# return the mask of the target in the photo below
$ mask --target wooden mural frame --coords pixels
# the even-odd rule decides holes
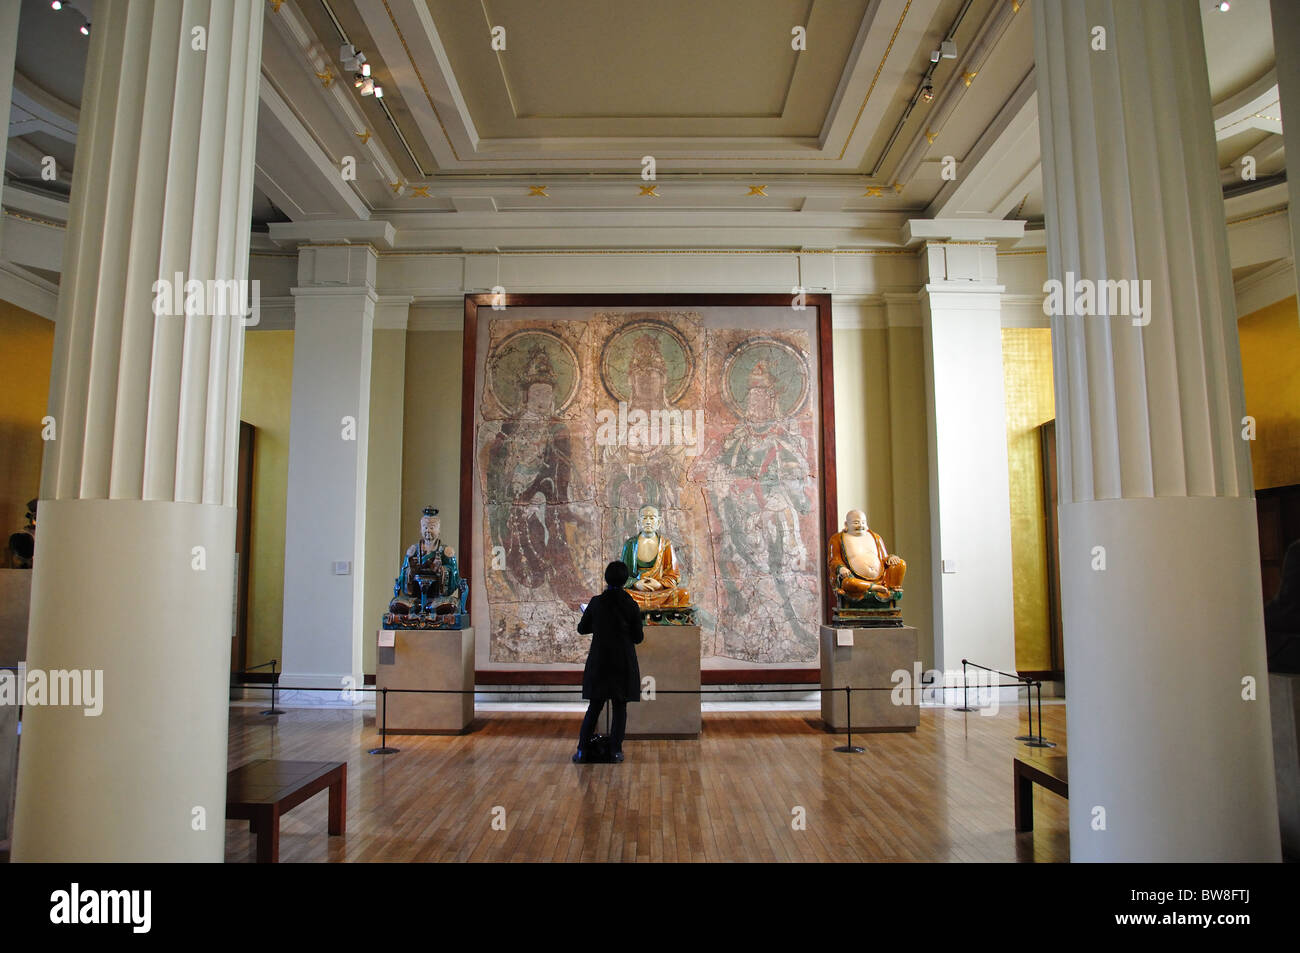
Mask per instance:
[[[819,431],[820,496],[819,537],[822,546],[839,525],[837,486],[832,335],[832,303],[830,294],[805,294],[805,308],[815,311],[817,377],[819,389],[816,412]],[[680,309],[728,307],[792,307],[791,295],[755,293],[714,293],[586,294],[542,293],[504,295],[504,308],[559,308]],[[490,293],[464,294],[462,373],[462,414],[460,456],[459,547],[466,560],[473,551],[473,490],[478,383],[476,373],[480,327],[478,309],[502,305],[501,296]],[[705,684],[818,683],[820,666],[781,667],[773,665],[760,668],[704,669],[702,673]],[[534,672],[488,668],[475,673],[479,685],[530,684],[571,684],[581,681],[581,669],[573,672],[541,669]],[[829,592],[822,599],[821,622],[829,622]],[[470,605],[471,618],[479,607]]]

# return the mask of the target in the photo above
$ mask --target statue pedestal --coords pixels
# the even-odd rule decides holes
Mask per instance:
[[[416,629],[380,630],[381,637],[392,635],[392,647],[378,646],[376,661],[376,689],[456,689],[466,694],[430,694],[390,692],[387,697],[387,729],[390,734],[461,734],[467,731],[474,717],[475,649],[473,629]],[[383,718],[382,696],[376,692],[376,728]]]
[[[0,842],[9,840],[11,819],[10,811],[16,777],[18,749],[18,704],[0,704]],[[25,697],[26,686],[15,684],[20,697]]]
[[[829,730],[841,732],[849,728],[844,688],[892,688],[896,683],[891,677],[895,671],[905,670],[912,679],[915,664],[920,660],[918,630],[912,626],[850,629],[821,625],[821,718]],[[892,690],[853,691],[852,706],[853,731],[913,731],[919,724],[918,696],[910,691],[906,693],[906,704],[894,705]],[[840,635],[851,636],[852,645],[838,645]]]
[[[627,738],[698,738],[701,731],[701,696],[697,694],[701,684],[700,665],[700,627],[695,625],[646,625],[644,642],[636,647],[639,667],[643,682],[647,675],[653,677],[656,694],[653,700],[644,700],[628,704]],[[664,694],[668,690],[689,690],[690,694]]]

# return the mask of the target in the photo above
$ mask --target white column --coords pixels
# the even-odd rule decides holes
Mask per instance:
[[[373,335],[377,297],[373,289],[377,256],[369,245],[302,246],[299,255],[299,287],[292,289],[295,300],[294,366],[287,484],[285,578],[282,655],[285,685],[343,688],[348,675],[361,684],[364,633],[373,631],[379,622],[364,619],[367,474]],[[304,701],[334,699],[321,693],[311,693]],[[336,570],[335,563],[347,564],[345,575]]]
[[[1035,42],[1050,278],[1149,280],[1140,317],[1104,303],[1101,316],[1055,315],[1052,320],[1057,419],[1062,607],[1068,683],[1071,857],[1077,861],[1269,861],[1281,857],[1269,724],[1257,529],[1248,449],[1240,434],[1245,402],[1199,9],[1195,2],[1150,4],[1113,0],[1038,0],[1035,6]],[[1106,50],[1091,49],[1098,26],[1105,29]]]
[[[923,253],[927,282],[920,294],[925,358],[930,471],[931,559],[936,665],[946,671],[960,671],[963,658],[990,668],[1014,671],[1014,609],[1012,579],[1009,482],[1007,463],[1001,336],[1001,286],[996,283],[996,246],[990,242],[928,242]]]
[[[102,671],[102,714],[87,717],[82,707],[29,706],[25,709],[13,851],[15,861],[220,861],[223,856],[229,659],[232,618],[237,447],[243,331],[239,317],[212,313],[154,316],[155,280],[242,281],[247,270],[262,10],[255,0],[154,4],[100,0],[95,9],[56,328],[49,409],[58,433],[45,447],[27,659],[32,669]],[[190,47],[195,26],[206,30],[206,52]]]

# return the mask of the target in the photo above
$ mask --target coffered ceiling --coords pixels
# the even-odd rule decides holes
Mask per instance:
[[[1032,32],[1033,0],[620,0],[285,0],[265,4],[254,217],[278,240],[292,243],[323,222],[351,235],[364,225],[381,245],[498,248],[501,234],[534,228],[540,245],[574,239],[541,236],[547,229],[593,226],[608,240],[654,245],[653,230],[668,226],[733,238],[798,228],[808,245],[894,243],[900,223],[914,217],[1042,219]],[[11,186],[65,196],[73,173],[86,42],[73,21],[94,15],[90,0],[73,0],[56,14],[45,0],[23,0],[5,176]],[[1234,0],[1230,14],[1203,13],[1224,187],[1241,186],[1233,164],[1251,153],[1265,179],[1284,169],[1267,0]],[[362,49],[384,97],[361,96],[339,57],[344,42]],[[47,154],[58,159],[60,182],[42,182],[38,163]],[[962,170],[955,182],[940,175],[948,157]],[[956,55],[931,60],[949,37]],[[928,70],[933,98],[919,95]]]

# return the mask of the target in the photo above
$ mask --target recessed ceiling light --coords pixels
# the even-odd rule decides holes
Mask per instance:
[[[1230,9],[1230,3],[1226,0],[1220,0],[1216,5],[1216,7],[1219,12],[1228,12]]]
[[[80,28],[80,31],[83,36],[89,36],[91,29],[91,25],[89,21],[85,21]]]
[[[52,0],[51,5],[51,9],[55,11],[61,10],[63,5],[61,0]]]
[[[934,99],[935,95],[933,87],[931,84],[927,83],[923,88],[921,92],[921,98],[926,104],[931,103]]]

